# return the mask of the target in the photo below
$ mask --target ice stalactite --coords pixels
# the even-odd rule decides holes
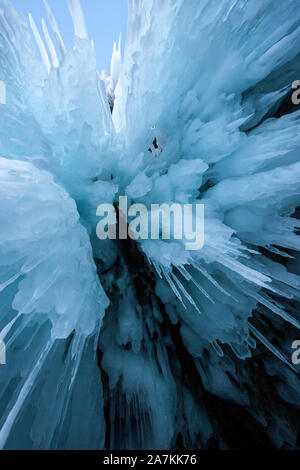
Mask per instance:
[[[112,112],[114,107],[115,95],[115,91],[119,81],[121,70],[122,63],[121,42],[121,33],[120,36],[118,46],[118,48],[116,43],[114,43],[112,56],[111,59],[111,65],[110,74],[107,76],[105,71],[102,71],[101,78],[105,85],[106,90],[111,111]]]

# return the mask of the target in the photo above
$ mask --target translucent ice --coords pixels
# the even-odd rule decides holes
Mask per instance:
[[[295,447],[297,443],[297,410],[299,406],[299,366],[291,364],[291,344],[299,333],[299,224],[300,168],[299,109],[290,103],[291,82],[300,77],[300,11],[298,0],[130,0],[127,37],[123,59],[120,46],[114,46],[109,77],[97,71],[94,47],[89,40],[80,0],[67,0],[74,25],[74,47],[67,48],[48,3],[44,0],[48,19],[38,28],[38,18],[29,17],[29,23],[5,0],[0,0],[0,227],[0,338],[7,346],[7,366],[0,366],[0,444],[2,448],[161,448],[224,448]],[[149,208],[153,204],[205,204],[205,244],[200,251],[186,251],[185,240],[98,240],[96,235],[98,205],[116,203],[120,194]],[[29,30],[30,25],[41,54],[37,57]]]

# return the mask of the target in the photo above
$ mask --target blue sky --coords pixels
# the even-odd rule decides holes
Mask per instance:
[[[81,4],[85,15],[89,38],[94,40],[99,70],[105,69],[109,73],[110,65],[110,61],[114,42],[118,40],[120,32],[122,32],[122,42],[124,47],[127,19],[127,0],[81,0]],[[72,22],[65,0],[47,0],[55,16],[63,37],[66,44],[72,45],[74,35]],[[41,17],[47,18],[42,0],[11,0],[11,3],[28,18],[28,13],[32,13],[35,21],[41,31]]]

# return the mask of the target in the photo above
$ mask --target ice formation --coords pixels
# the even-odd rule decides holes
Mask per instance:
[[[0,0],[0,79],[2,100],[0,106],[0,341],[5,341],[7,365],[0,365],[0,447],[7,449],[122,449],[293,448],[299,446],[299,366],[291,364],[292,343],[299,338],[299,264],[298,211],[300,192],[300,109],[291,102],[291,83],[300,77],[300,4],[293,0],[130,0],[127,36],[123,60],[119,46],[114,48],[110,77],[97,71],[94,46],[89,38],[79,0],[67,0],[75,28],[74,48],[67,48],[48,2],[44,1],[48,19],[39,26],[31,15],[28,22],[7,0]],[[146,204],[202,202],[205,206],[205,243],[202,251],[185,251],[184,240],[101,241],[96,237],[97,205],[116,201],[120,195],[127,195],[131,202]],[[37,57],[32,38],[35,37],[41,56]]]

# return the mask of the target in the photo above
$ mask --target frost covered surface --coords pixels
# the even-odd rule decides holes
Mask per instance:
[[[300,77],[300,8],[297,0],[163,0],[130,0],[127,39],[123,64],[119,46],[113,49],[111,77],[98,74],[93,45],[89,40],[79,0],[67,0],[75,30],[74,48],[67,49],[49,5],[45,2],[48,20],[42,22],[43,39],[32,16],[27,23],[6,0],[0,0],[0,80],[6,84],[6,105],[0,105],[0,339],[7,343],[7,366],[0,366],[0,444],[2,448],[195,448],[296,447],[299,428],[299,381],[296,367],[291,362],[291,344],[299,336],[299,247],[297,211],[300,197],[300,110],[290,102],[291,81]],[[118,242],[97,240],[95,233],[97,205],[112,202],[125,193],[132,202],[150,204],[202,202],[205,206],[205,245],[201,251],[186,252],[184,241],[147,240]],[[40,48],[40,57],[35,56],[29,26]]]

